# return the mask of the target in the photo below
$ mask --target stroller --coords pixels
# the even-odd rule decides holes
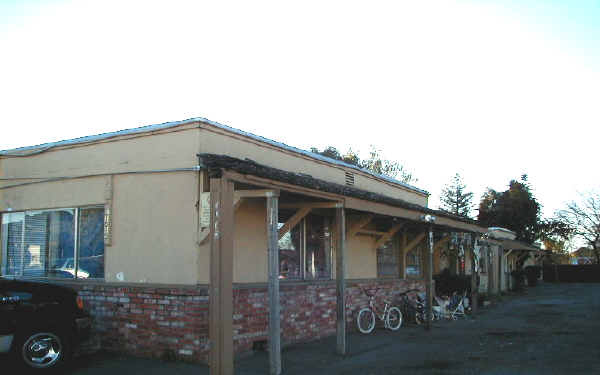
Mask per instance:
[[[469,305],[469,301],[467,297],[467,292],[465,291],[460,294],[455,292],[448,298],[441,297],[435,296],[435,299],[438,305],[438,309],[435,309],[435,305],[433,310],[438,310],[440,316],[447,319],[454,320],[458,319],[460,317],[464,318]]]

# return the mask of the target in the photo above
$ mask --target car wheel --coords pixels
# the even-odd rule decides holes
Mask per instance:
[[[28,368],[41,370],[55,368],[63,364],[69,354],[70,348],[67,340],[65,336],[55,332],[47,331],[35,331],[21,336],[16,351],[20,362]]]

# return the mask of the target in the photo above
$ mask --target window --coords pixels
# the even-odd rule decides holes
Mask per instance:
[[[422,246],[417,246],[406,254],[406,267],[405,271],[406,276],[411,277],[416,277],[421,275],[421,259],[422,249],[421,251]]]
[[[395,278],[399,277],[399,254],[395,246],[393,241],[388,241],[382,246],[377,249],[377,269],[378,277],[387,278]]]
[[[481,246],[480,249],[480,257],[479,262],[480,272],[483,274],[487,274],[488,258],[488,250],[486,246]]]
[[[299,280],[306,279],[310,280],[315,279],[331,279],[331,218],[314,215],[309,215],[295,226],[279,240],[279,246],[280,278],[284,279]],[[279,228],[283,227],[284,223],[279,223]]]
[[[104,207],[85,207],[8,213],[2,214],[2,263],[1,274],[7,276],[70,278],[104,278]]]

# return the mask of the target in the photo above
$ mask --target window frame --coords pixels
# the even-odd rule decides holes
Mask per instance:
[[[283,282],[300,282],[329,281],[333,280],[333,271],[335,267],[334,261],[335,257],[334,251],[335,245],[335,237],[334,233],[335,227],[332,220],[329,227],[329,249],[326,250],[329,254],[328,258],[329,262],[329,272],[326,278],[316,278],[308,275],[306,268],[307,262],[306,258],[307,254],[307,220],[310,215],[308,215],[301,219],[294,227],[290,228],[290,232],[300,224],[302,233],[299,246],[300,247],[299,255],[300,259],[299,264],[300,270],[300,276],[296,278],[279,279]],[[279,267],[281,267],[281,258],[279,261]],[[281,250],[278,245],[278,251],[282,251]],[[313,215],[317,217],[322,215]]]
[[[9,211],[0,211],[0,278],[7,277],[12,277],[20,279],[41,279],[67,281],[104,281],[106,276],[106,263],[104,260],[103,269],[103,277],[94,277],[84,278],[78,277],[80,241],[80,210],[99,208],[104,209],[103,222],[103,230],[105,230],[104,223],[106,219],[106,204],[91,204],[89,205],[36,209]],[[24,255],[23,247],[25,235],[25,219],[27,213],[38,212],[43,212],[58,211],[60,210],[73,210],[73,250],[74,274],[72,278],[64,278],[49,276],[28,276],[23,274],[24,262],[21,262],[21,267],[20,274],[16,275],[6,275],[8,260],[8,249],[7,245],[8,239],[8,235],[3,220],[5,214],[23,214],[21,246],[21,251]],[[106,249],[104,249],[104,256],[106,260]]]

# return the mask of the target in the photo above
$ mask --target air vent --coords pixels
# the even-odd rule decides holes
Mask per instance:
[[[353,186],[355,181],[354,180],[354,174],[350,172],[345,172],[345,181],[346,185],[351,186]]]

